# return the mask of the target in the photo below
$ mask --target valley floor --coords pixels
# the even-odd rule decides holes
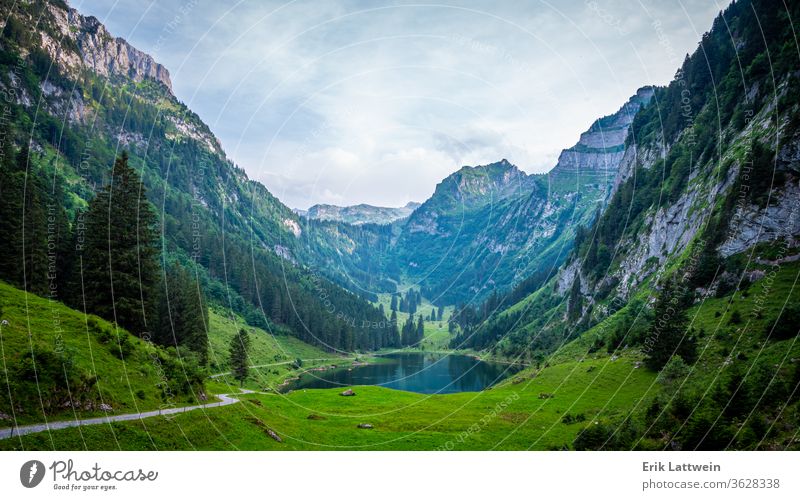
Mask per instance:
[[[654,380],[654,375],[638,368],[635,358],[621,357],[614,360],[606,357],[556,365],[537,372],[530,370],[521,373],[497,387],[480,393],[464,393],[445,395],[424,395],[373,387],[355,387],[356,397],[341,397],[338,390],[303,390],[285,394],[252,393],[240,396],[241,403],[190,413],[132,421],[118,422],[26,435],[0,441],[0,450],[49,449],[166,450],[189,449],[220,450],[325,450],[348,449],[397,450],[526,450],[561,449],[569,446],[579,431],[595,418],[623,415],[640,406]],[[373,428],[360,428],[359,424],[369,424]],[[280,442],[271,437],[273,433],[280,437]]]

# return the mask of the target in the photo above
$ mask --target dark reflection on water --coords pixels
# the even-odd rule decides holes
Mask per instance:
[[[397,353],[383,356],[384,362],[350,368],[341,368],[319,372],[305,373],[298,379],[285,386],[284,390],[294,390],[306,388],[334,388],[358,385],[378,385],[389,388],[426,394],[480,391],[496,383],[521,369],[508,365],[481,361],[469,356],[425,353]]]

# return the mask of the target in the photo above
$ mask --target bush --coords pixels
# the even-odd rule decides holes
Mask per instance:
[[[769,337],[770,333],[772,339],[779,340],[788,339],[797,335],[800,328],[800,306],[793,304],[785,308],[775,322],[773,327],[770,332],[769,325],[766,333]]]
[[[57,352],[45,346],[34,345],[32,351],[27,352],[9,366],[8,382],[15,408],[23,413],[44,411],[45,414],[51,414],[72,403],[76,403],[96,385],[96,378],[82,372],[74,366],[72,355],[67,351]],[[6,406],[5,401],[1,403]]]
[[[115,341],[111,342],[109,345],[110,352],[119,359],[123,360],[131,354],[134,347],[130,339],[130,335],[125,331],[121,330],[117,330],[116,335],[111,334],[111,332],[105,332],[113,337]]]

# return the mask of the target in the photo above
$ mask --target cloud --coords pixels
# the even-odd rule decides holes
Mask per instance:
[[[315,203],[404,205],[409,200],[423,201],[443,177],[465,164],[483,164],[506,158],[528,172],[543,172],[554,166],[560,149],[571,146],[595,118],[615,111],[640,85],[667,83],[677,68],[658,39],[653,23],[659,22],[675,53],[691,52],[720,7],[706,2],[665,2],[649,0],[636,5],[620,1],[590,0],[564,3],[471,1],[457,7],[375,2],[242,2],[232,7],[207,0],[199,0],[186,18],[171,28],[156,57],[171,70],[176,94],[205,119],[221,140],[230,157],[290,206],[304,208]],[[107,2],[84,0],[75,7],[98,16],[113,31],[147,51],[185,3],[174,0],[147,7],[131,1]]]

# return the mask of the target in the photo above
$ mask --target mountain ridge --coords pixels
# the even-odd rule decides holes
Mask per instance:
[[[300,216],[318,220],[338,221],[355,225],[370,224],[388,224],[407,217],[422,204],[412,201],[401,207],[390,207],[378,206],[362,203],[356,205],[342,206],[327,204],[316,204],[305,210],[293,210]]]

